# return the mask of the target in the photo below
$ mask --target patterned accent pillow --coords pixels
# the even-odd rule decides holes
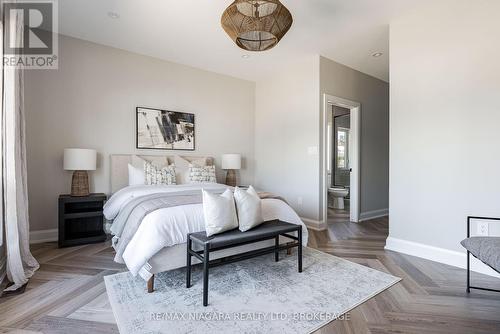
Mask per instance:
[[[160,184],[171,185],[175,185],[176,183],[175,165],[171,165],[162,167],[158,167],[149,162],[145,161],[144,163],[145,185],[156,185]]]
[[[188,182],[191,183],[216,183],[216,175],[215,166],[198,166],[191,164],[189,166],[189,177]]]
[[[182,157],[175,155],[173,161],[176,167],[176,178],[177,184],[182,184],[189,183],[189,176],[190,174],[189,169],[190,165],[201,166],[206,166],[207,159],[203,158],[195,159],[190,162]]]

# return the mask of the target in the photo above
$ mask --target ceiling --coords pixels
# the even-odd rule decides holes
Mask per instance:
[[[225,33],[220,24],[221,13],[233,0],[59,0],[59,32],[66,35],[166,60],[254,81],[276,68],[305,55],[319,54],[385,81],[389,80],[389,21],[421,4],[423,0],[281,0],[293,14],[294,22],[290,30],[276,47],[266,52],[257,53],[240,50]],[[383,52],[382,56],[377,58],[370,56],[376,52]],[[120,18],[110,18],[109,12],[117,13]],[[243,58],[247,53],[251,57]]]

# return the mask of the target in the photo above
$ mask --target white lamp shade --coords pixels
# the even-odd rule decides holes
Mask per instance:
[[[237,170],[241,169],[241,155],[239,154],[226,154],[222,155],[222,169],[230,170],[229,169]]]
[[[64,149],[64,170],[96,170],[96,151],[91,149],[82,149],[70,148],[68,149]]]

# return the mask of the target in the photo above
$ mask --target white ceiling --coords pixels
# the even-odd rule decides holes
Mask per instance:
[[[262,75],[301,56],[319,54],[385,81],[389,80],[389,60],[388,25],[391,20],[422,3],[422,0],[281,0],[293,14],[294,22],[291,29],[278,45],[269,51],[259,53],[247,52],[238,48],[221,28],[220,19],[222,12],[233,0],[59,0],[59,30],[62,34],[216,72],[255,81]],[[108,12],[116,12],[121,16],[117,19],[109,18]],[[375,58],[370,55],[376,52],[383,52],[383,56]],[[243,59],[242,54],[249,54],[251,58]]]

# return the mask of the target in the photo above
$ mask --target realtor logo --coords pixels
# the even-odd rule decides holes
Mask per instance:
[[[7,67],[19,67],[24,69],[37,68],[35,69],[45,68],[52,69],[57,68],[57,14],[55,1],[48,0],[44,1],[25,1],[7,2],[3,3],[5,36],[3,64]]]

